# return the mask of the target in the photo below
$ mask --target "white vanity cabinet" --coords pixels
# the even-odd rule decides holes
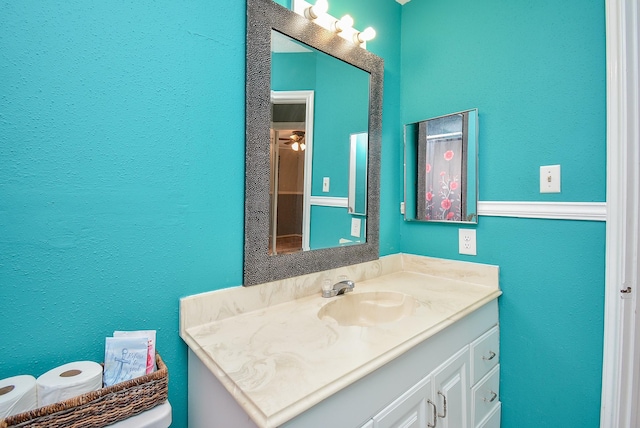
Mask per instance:
[[[439,427],[446,428],[498,428],[500,424],[499,375],[499,331],[497,325],[467,345],[466,345],[397,399],[376,415],[361,428]]]

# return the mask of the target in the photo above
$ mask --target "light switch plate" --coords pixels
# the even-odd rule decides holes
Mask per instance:
[[[476,229],[459,229],[459,254],[473,255],[477,255],[476,246]]]
[[[322,191],[325,192],[329,192],[330,186],[330,178],[328,177],[323,177],[323,186]]]
[[[540,193],[561,193],[561,172],[560,165],[550,165],[546,166],[540,166]]]

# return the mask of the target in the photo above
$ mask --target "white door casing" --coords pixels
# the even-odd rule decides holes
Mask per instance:
[[[607,193],[605,323],[602,398],[600,428],[636,427],[640,425],[640,416],[637,404],[640,400],[640,365],[635,357],[640,355],[640,318],[637,314],[640,242],[640,142],[639,135],[640,107],[638,77],[640,70],[639,59],[638,0],[606,0],[607,98]]]

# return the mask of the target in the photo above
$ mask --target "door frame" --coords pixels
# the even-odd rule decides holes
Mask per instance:
[[[638,304],[638,280],[640,273],[638,258],[640,251],[640,223],[639,219],[640,203],[640,147],[638,118],[640,110],[638,75],[640,71],[639,60],[639,34],[638,29],[639,13],[637,0],[606,0],[606,62],[607,84],[607,211],[606,234],[605,328],[604,337],[602,391],[600,427],[605,428],[638,426],[640,416],[636,404],[640,398],[640,367],[633,356],[640,355],[640,318],[637,314]]]
[[[313,145],[314,115],[314,90],[301,90],[299,91],[271,91],[271,103],[276,104],[306,104],[305,125],[305,149],[304,170],[302,236],[302,251],[307,251],[311,248],[309,244],[310,226],[311,195],[312,175]]]

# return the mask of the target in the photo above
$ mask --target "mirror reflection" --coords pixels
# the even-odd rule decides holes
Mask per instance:
[[[272,255],[366,243],[366,188],[370,77],[369,73],[278,32],[271,30],[271,81],[270,218],[268,254]]]
[[[477,109],[472,109],[405,125],[405,219],[413,221],[429,221],[477,223],[477,163],[478,113]]]

